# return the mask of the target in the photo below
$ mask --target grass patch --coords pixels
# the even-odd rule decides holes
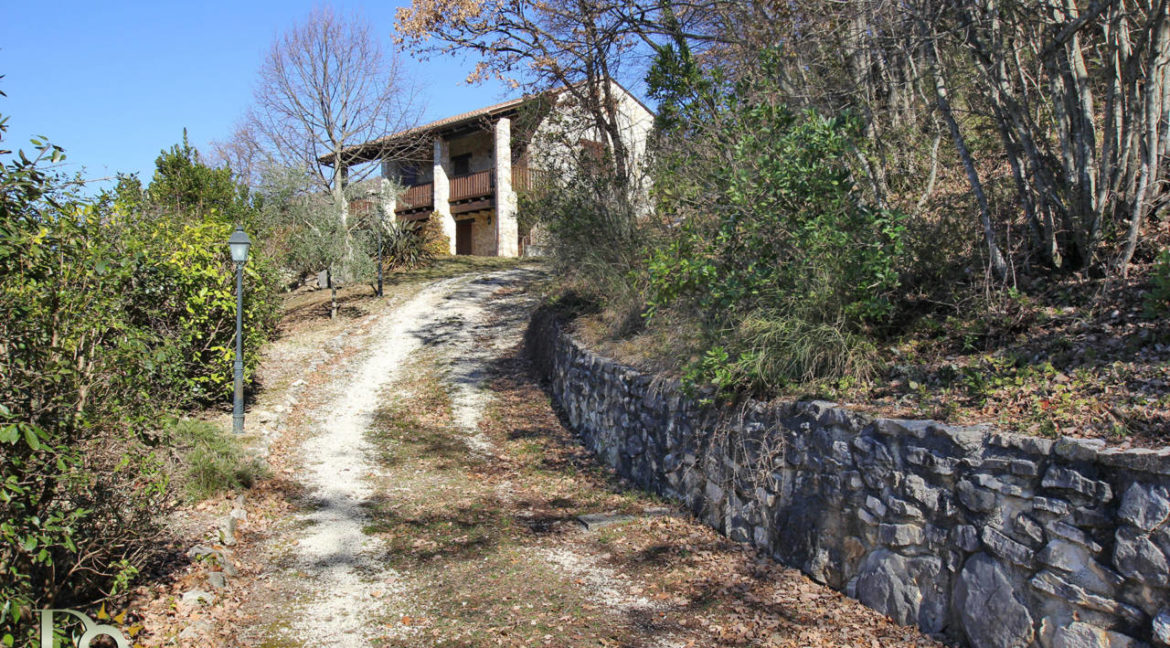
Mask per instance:
[[[186,496],[192,501],[201,501],[226,491],[252,487],[257,481],[268,476],[267,468],[256,458],[248,456],[241,447],[239,440],[222,431],[219,427],[208,422],[191,419],[177,421],[168,427],[167,433],[178,452],[182,478],[182,486]]]
[[[422,635],[409,639],[401,639],[385,645],[443,647],[499,646],[590,646],[623,645],[620,640],[625,634],[621,619],[590,600],[587,592],[560,572],[542,563],[521,547],[510,544],[475,560],[444,561],[443,566],[426,569],[430,609],[426,615],[409,620],[410,625],[422,626]],[[385,617],[381,624],[391,626],[404,622],[401,618]]]

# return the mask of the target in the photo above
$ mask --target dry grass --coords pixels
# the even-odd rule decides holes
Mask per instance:
[[[1115,446],[1159,447],[1170,443],[1170,328],[1163,319],[1148,316],[1142,307],[1148,268],[1138,265],[1127,280],[1095,280],[1083,278],[1035,279],[1019,289],[984,292],[963,288],[946,304],[920,296],[905,305],[896,333],[877,342],[874,368],[869,375],[854,373],[839,381],[812,381],[782,386],[767,394],[776,399],[818,398],[838,401],[874,415],[907,418],[930,418],[956,424],[991,423],[1005,430],[1051,437],[1067,436],[1103,439]],[[643,370],[678,377],[686,365],[696,361],[699,344],[684,321],[652,321],[646,329],[626,338],[611,336],[603,312],[578,318],[574,330],[592,349]]]
[[[688,517],[636,517],[665,503],[625,485],[599,464],[562,425],[547,396],[530,377],[517,349],[493,367],[489,387],[494,397],[479,427],[495,448],[490,456],[470,454],[461,431],[453,429],[442,380],[428,360],[420,361],[401,397],[378,418],[379,442],[391,474],[370,531],[389,541],[388,561],[409,581],[424,584],[414,597],[428,602],[415,616],[386,616],[384,626],[413,632],[385,642],[396,646],[938,646],[915,630],[901,626],[847,598],[722,537]],[[635,514],[635,521],[587,533],[575,516],[596,511]],[[547,559],[550,554],[572,556],[580,571],[571,571]]]

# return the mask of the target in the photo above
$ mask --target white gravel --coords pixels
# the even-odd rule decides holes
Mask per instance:
[[[478,429],[478,424],[491,397],[483,384],[490,363],[498,358],[503,350],[509,349],[521,339],[527,321],[512,321],[505,315],[492,315],[501,319],[490,321],[485,297],[515,279],[506,274],[486,277],[475,281],[455,292],[451,297],[451,307],[447,312],[448,334],[444,339],[446,374],[443,379],[449,387],[454,421],[465,434],[464,441],[473,452],[489,455],[493,452],[492,444]],[[514,311],[527,314],[527,310],[519,309]]]
[[[299,591],[303,599],[280,614],[291,621],[288,636],[307,645],[357,648],[417,630],[392,621],[397,616],[418,616],[426,606],[412,597],[425,596],[425,585],[410,580],[384,564],[385,545],[362,531],[371,522],[366,506],[374,495],[394,497],[395,488],[376,494],[372,485],[381,474],[366,436],[376,412],[391,396],[390,391],[413,354],[424,348],[435,350],[452,402],[454,421],[463,432],[469,452],[492,455],[493,445],[477,428],[491,394],[484,384],[491,363],[521,338],[529,310],[523,302],[532,297],[508,295],[505,302],[494,302],[496,289],[522,283],[526,270],[509,270],[478,278],[465,276],[436,282],[399,306],[380,315],[363,336],[346,340],[358,353],[334,370],[335,381],[312,400],[322,404],[309,411],[317,429],[300,447],[304,468],[299,476],[316,508],[294,519],[293,564],[275,579],[295,579],[289,589]],[[660,605],[634,592],[628,579],[585,554],[562,547],[537,549],[534,556],[581,581],[594,599],[616,613],[655,613]],[[673,636],[656,636],[651,645],[668,648],[680,645]],[[508,484],[501,484],[501,497],[508,498]]]
[[[375,627],[374,616],[390,612],[410,614],[414,606],[406,598],[407,584],[401,582],[399,574],[381,563],[382,544],[362,531],[370,521],[364,506],[373,495],[370,480],[379,474],[365,435],[385,397],[384,390],[395,382],[411,354],[425,346],[445,346],[455,419],[466,432],[470,450],[490,454],[491,444],[477,431],[478,422],[488,398],[482,386],[487,362],[516,341],[523,325],[498,339],[478,339],[476,334],[486,315],[485,303],[497,288],[514,280],[526,271],[509,270],[481,278],[460,277],[434,283],[398,307],[382,315],[363,338],[351,342],[364,351],[338,370],[339,378],[331,388],[335,395],[313,413],[319,430],[301,446],[305,465],[301,478],[317,508],[298,517],[296,526],[306,528],[296,542],[295,573],[304,580],[305,603],[292,628],[296,638],[316,646],[343,646],[347,648],[369,645],[374,638],[387,639],[387,627]],[[492,327],[491,334],[499,334],[500,328]]]
[[[402,593],[397,573],[379,562],[380,543],[362,532],[370,520],[363,506],[373,494],[368,478],[378,474],[365,435],[380,404],[383,389],[395,380],[401,367],[422,342],[415,333],[420,322],[428,319],[460,280],[447,280],[428,287],[403,305],[384,314],[359,343],[366,351],[342,369],[342,378],[331,387],[337,396],[316,412],[319,433],[305,441],[301,451],[306,463],[301,479],[319,508],[297,520],[308,528],[297,544],[297,570],[305,575],[308,588],[307,610],[299,616],[294,628],[299,639],[320,645],[352,647],[366,645],[372,639],[371,616],[385,605],[385,600]]]

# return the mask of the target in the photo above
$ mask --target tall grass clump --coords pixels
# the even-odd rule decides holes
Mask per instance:
[[[223,492],[250,487],[268,474],[266,467],[257,458],[248,456],[244,451],[239,440],[211,423],[192,419],[178,420],[168,428],[167,433],[173,447],[180,456],[183,473],[183,488],[187,497],[193,501],[202,501]]]

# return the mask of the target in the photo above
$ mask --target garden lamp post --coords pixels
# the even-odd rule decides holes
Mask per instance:
[[[385,208],[382,198],[387,189],[388,182],[384,177],[380,183],[380,192],[378,192],[378,203],[376,208],[377,218],[377,297],[384,297],[383,288],[383,212]]]
[[[380,205],[377,209],[378,218],[377,229],[377,297],[383,297],[383,240],[382,238],[383,234],[382,209]]]
[[[242,295],[243,287],[243,270],[248,258],[248,253],[251,241],[239,224],[230,237],[228,242],[232,259],[235,264],[236,272],[236,294],[237,298],[236,319],[236,341],[234,371],[233,433],[242,435],[244,424],[243,383],[243,345],[242,341],[243,333],[242,329],[243,301]]]

